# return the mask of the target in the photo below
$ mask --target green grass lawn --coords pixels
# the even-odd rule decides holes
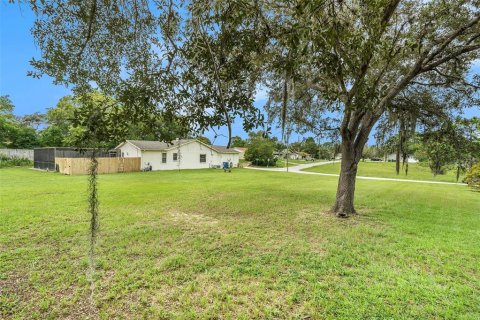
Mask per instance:
[[[288,163],[288,167],[290,167],[304,164],[308,164],[318,162],[320,163],[328,160],[317,160],[313,161],[301,160],[289,160]],[[286,167],[287,165],[286,160],[282,159],[278,160],[277,159],[276,166],[279,167]]]
[[[434,176],[428,166],[410,162],[408,170],[408,175],[405,175],[405,170],[401,170],[400,174],[397,177],[395,167],[395,162],[363,162],[361,161],[358,166],[358,175],[360,176],[403,179],[424,180],[448,182],[456,182],[456,174],[455,170],[451,170],[442,175]],[[337,162],[305,169],[304,171],[335,174],[339,174],[340,170],[340,161]],[[461,176],[458,182],[462,181],[463,176]]]
[[[150,318],[155,319],[277,319],[281,318],[346,319],[478,319],[480,314],[480,194],[458,185],[409,184],[386,181],[358,181],[356,199],[360,215],[344,221],[326,213],[334,200],[337,177],[332,177],[237,169],[230,174],[217,170],[178,171],[101,175],[99,179],[100,197],[100,227],[97,252],[98,265],[95,280],[95,309],[89,305],[90,286],[87,280],[89,219],[86,200],[87,177],[40,172],[23,168],[0,169],[0,318],[74,319],[97,315],[104,319]]]

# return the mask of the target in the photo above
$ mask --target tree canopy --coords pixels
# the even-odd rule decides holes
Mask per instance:
[[[277,160],[274,156],[275,147],[276,139],[270,138],[266,133],[262,131],[256,132],[251,132],[246,145],[247,149],[245,153],[245,159],[252,162],[253,164],[263,166],[275,166]]]
[[[237,15],[236,5],[232,4],[221,10],[206,11],[203,2],[163,1],[114,2],[101,0],[73,1],[52,0],[48,1],[31,1],[31,7],[38,16],[32,32],[42,52],[42,58],[30,61],[36,70],[30,73],[35,78],[47,73],[58,83],[73,84],[75,93],[81,94],[97,88],[124,105],[127,116],[140,122],[153,113],[162,113],[163,117],[172,118],[181,116],[182,125],[201,133],[207,128],[225,125],[229,128],[229,145],[231,136],[231,123],[236,116],[243,118],[245,130],[249,130],[262,122],[263,114],[252,105],[258,71],[250,58],[258,49],[256,33],[238,29],[243,23]]]
[[[37,122],[39,118],[38,114],[31,116],[30,114],[23,117],[15,116],[13,112],[15,107],[8,95],[4,96],[0,96],[0,147],[26,149],[30,149],[39,146],[39,142],[37,132],[34,126],[38,127]]]

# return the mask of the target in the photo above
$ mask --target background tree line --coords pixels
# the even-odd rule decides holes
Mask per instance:
[[[376,144],[364,146],[362,153],[362,160],[385,161],[396,161],[397,173],[408,175],[409,158],[417,160],[420,165],[428,166],[433,175],[444,174],[449,170],[456,170],[457,180],[480,160],[480,118],[475,117],[468,119],[458,117],[450,121],[437,124],[433,126],[420,128],[405,138],[400,143],[401,136],[397,131],[393,131],[385,139],[385,131],[379,131],[376,135],[377,140]],[[263,131],[249,133],[247,140],[235,135],[232,139],[232,147],[246,147],[247,151],[245,155],[246,159],[256,165],[264,166],[269,165],[275,165],[276,160],[287,157],[287,145]],[[313,137],[308,137],[300,141],[293,142],[288,145],[288,153],[302,153],[314,159],[334,159],[337,155],[341,156],[339,144],[334,142],[317,143]],[[393,160],[392,155],[397,155]]]
[[[373,145],[365,145],[362,152],[362,160],[386,160],[387,155],[396,154],[397,174],[401,174],[400,167],[408,175],[408,158],[413,157],[421,163],[428,165],[434,175],[443,174],[451,168],[457,171],[457,179],[468,171],[480,158],[480,118],[465,119],[458,117],[448,121],[438,121],[420,127],[406,135],[397,125],[390,129],[389,124],[381,123],[376,134],[377,143]],[[60,99],[56,106],[48,109],[46,113],[37,113],[21,116],[14,115],[14,105],[8,96],[0,96],[0,147],[26,149],[38,147],[58,147],[77,146],[87,132],[87,126],[77,122],[80,114],[89,113],[88,104],[73,96],[66,96]],[[112,136],[112,140],[105,143],[105,147],[112,148],[124,139],[159,140],[167,137],[171,139],[193,137],[190,129],[185,127],[179,122],[163,119],[157,116],[148,121],[130,122],[124,134]],[[234,135],[231,140],[231,147],[247,147],[246,159],[257,165],[275,165],[276,160],[286,153],[287,145],[276,137],[270,136],[265,131],[251,132],[246,140]],[[338,142],[329,142],[317,143],[313,136],[288,144],[288,153],[304,153],[315,159],[332,159],[341,152]],[[90,94],[96,107],[104,103],[105,97],[96,91]],[[113,109],[101,117],[106,118],[117,116]],[[115,121],[103,121],[108,126],[116,126]],[[198,136],[205,143],[212,144],[207,137]],[[116,120],[125,122],[125,118]]]
[[[8,95],[0,96],[0,148],[30,149],[38,147],[93,147],[86,141],[91,134],[90,121],[96,117],[95,124],[100,126],[105,135],[101,145],[105,148],[113,148],[125,139],[140,140],[154,140],[167,139],[171,141],[178,138],[189,138],[194,136],[191,130],[178,118],[162,118],[159,114],[154,114],[140,122],[125,119],[121,104],[117,104],[113,100],[98,92],[94,91],[88,94],[88,99],[71,96],[66,96],[60,99],[55,107],[50,108],[44,113],[36,113],[20,116],[14,114],[15,107]],[[195,136],[206,143],[211,144],[207,137]],[[116,131],[119,127],[123,131]]]

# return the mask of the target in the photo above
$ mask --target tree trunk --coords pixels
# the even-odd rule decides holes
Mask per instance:
[[[349,143],[345,143],[342,148],[341,170],[338,184],[335,204],[332,211],[339,217],[343,217],[345,218],[356,213],[354,206],[354,197],[357,168],[360,157],[357,157],[354,147]]]
[[[396,152],[396,175],[399,175],[400,169],[400,149],[398,148]]]
[[[341,170],[337,189],[336,200],[332,210],[337,216],[345,218],[356,213],[354,206],[354,202],[355,186],[358,164],[361,159],[363,149],[368,139],[371,130],[381,114],[367,113],[358,110],[352,112],[348,111],[342,121],[340,131],[342,138],[342,149]]]
[[[396,153],[396,174],[399,175],[400,171],[400,161],[401,153],[403,153],[403,137],[404,123],[402,119],[400,121],[398,136],[398,141]]]
[[[227,149],[231,147],[232,133],[232,126],[228,112],[226,112],[227,116],[227,120],[228,136],[228,140],[226,148],[228,148]]]

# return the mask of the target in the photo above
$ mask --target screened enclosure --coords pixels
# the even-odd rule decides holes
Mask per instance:
[[[34,168],[39,169],[51,171],[58,171],[55,160],[57,158],[88,158],[92,156],[94,149],[83,149],[64,147],[51,147],[47,148],[38,148],[34,149]],[[101,158],[112,157],[116,157],[117,153],[114,151],[100,151],[96,150],[96,157]]]

